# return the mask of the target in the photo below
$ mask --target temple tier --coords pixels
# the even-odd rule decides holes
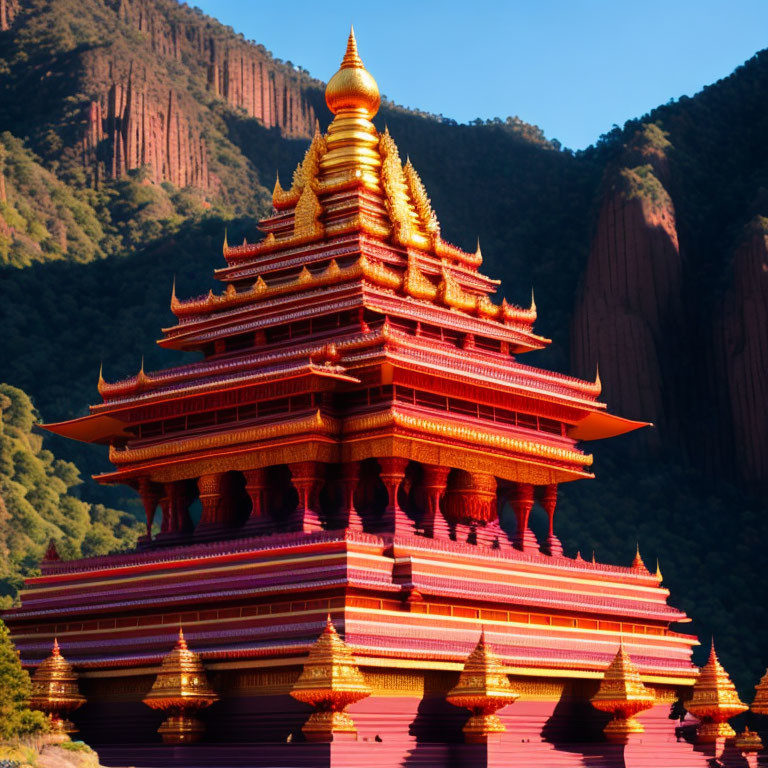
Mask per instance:
[[[690,658],[697,638],[672,630],[687,616],[667,604],[668,592],[639,559],[628,568],[564,557],[555,522],[559,483],[590,477],[592,459],[577,442],[613,436],[644,425],[607,414],[599,384],[523,365],[517,356],[549,344],[532,330],[538,311],[493,299],[499,283],[478,271],[483,257],[446,243],[422,182],[410,161],[402,162],[392,137],[372,125],[380,97],[351,37],[341,66],[325,93],[334,118],[325,135],[317,131],[287,190],[275,183],[272,215],[260,222],[264,240],[223,248],[226,265],[215,273],[224,288],[190,300],[170,299],[176,323],[164,331],[160,346],[198,353],[200,361],[111,383],[98,376],[102,402],[83,418],[46,427],[63,436],[107,445],[115,469],[96,480],[134,487],[146,512],[147,531],[137,552],[62,563],[51,549],[39,577],[27,579],[20,606],[5,615],[26,665],[38,664],[56,634],[65,643],[88,701],[77,713],[82,733],[109,763],[140,765],[226,764],[235,747],[255,766],[363,764],[399,765],[418,752],[421,765],[551,764],[621,764],[633,744],[606,742],[601,733],[607,719],[588,703],[602,700],[626,733],[639,730],[632,716],[642,708],[647,749],[677,754],[675,766],[702,764],[686,743],[677,742],[668,707],[688,695],[698,673]],[[597,692],[621,642],[639,699],[633,704]],[[180,657],[193,656],[200,696],[188,697]],[[544,517],[541,539],[530,524],[538,503]],[[188,643],[166,658],[181,624]]]

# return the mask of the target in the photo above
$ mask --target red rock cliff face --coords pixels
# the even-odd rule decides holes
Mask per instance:
[[[120,19],[147,36],[152,51],[161,56],[181,61],[187,66],[204,70],[208,89],[234,107],[243,109],[247,114],[260,120],[268,127],[278,127],[288,136],[310,137],[314,127],[315,114],[300,78],[294,74],[288,65],[278,64],[260,47],[231,36],[221,35],[221,27],[212,27],[192,12],[169,3],[146,0],[118,0],[114,4]]]
[[[727,416],[723,421],[730,434],[724,435],[726,457],[731,449],[737,477],[767,492],[768,488],[768,235],[763,231],[755,231],[747,241],[737,248],[733,259],[732,282],[727,292],[715,334],[715,347],[718,371],[718,380],[721,407]]]
[[[312,102],[315,83],[289,66],[273,60],[263,47],[248,43],[215,21],[173,0],[83,0],[82,15],[101,28],[107,23],[115,27],[106,45],[93,45],[77,56],[77,71],[72,72],[72,95],[87,94],[76,129],[79,145],[63,150],[69,155],[75,150],[89,181],[95,186],[139,167],[149,167],[149,177],[156,182],[168,181],[179,187],[195,187],[214,194],[222,187],[211,167],[211,156],[215,156],[211,136],[226,131],[217,110],[211,110],[211,95],[291,137],[311,137],[316,119]],[[0,23],[6,29],[15,19],[24,21],[26,0],[0,0]],[[56,15],[56,0],[45,11]]]
[[[625,416],[665,425],[668,421],[666,397],[671,372],[668,345],[669,329],[679,322],[681,311],[681,263],[675,221],[674,206],[648,165],[637,169],[622,169],[606,194],[599,216],[580,295],[577,300],[572,327],[572,363],[582,376],[592,376],[598,363],[606,400],[614,411]]]

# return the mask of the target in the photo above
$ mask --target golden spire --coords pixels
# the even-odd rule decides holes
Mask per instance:
[[[291,691],[292,697],[317,709],[303,726],[302,731],[308,741],[332,741],[337,734],[356,735],[356,729],[353,721],[345,711],[347,706],[369,696],[371,691],[357,665],[350,648],[337,633],[329,615],[325,628],[311,648],[302,672]]]
[[[327,84],[325,93],[327,105],[335,117],[328,129],[327,138],[327,151],[320,160],[321,177],[325,180],[358,179],[374,191],[380,191],[379,169],[382,165],[378,149],[378,133],[369,119],[377,113],[380,102],[380,94],[375,80],[365,68],[358,53],[354,32],[351,31],[343,60],[340,68]]]
[[[751,706],[751,711],[756,714],[763,715],[768,715],[768,670],[757,685],[755,686],[756,694],[753,702]]]
[[[529,312],[533,313],[537,313],[537,308],[535,300],[534,289],[532,286],[531,291],[531,302],[529,310]]]
[[[225,226],[224,240],[223,243],[223,249],[222,251],[224,256],[226,256],[228,248],[227,229]]]
[[[185,743],[198,741],[204,731],[204,726],[194,715],[200,710],[216,702],[219,698],[208,683],[200,656],[189,649],[180,626],[177,644],[163,660],[160,671],[150,691],[144,699],[144,703],[151,708],[163,711],[169,715],[158,730],[165,743]]]
[[[380,105],[380,95],[376,81],[365,68],[359,55],[353,27],[351,29],[346,50],[338,72],[332,77],[327,86],[325,94],[327,104],[331,112],[336,115],[343,111],[352,111],[365,116],[368,120],[375,115]]]
[[[644,563],[640,554],[639,545],[639,541],[636,546],[636,553],[634,558],[630,567],[635,570],[643,570],[648,572],[648,570]]]
[[[603,730],[608,739],[623,741],[631,734],[644,732],[644,727],[633,717],[638,713],[652,707],[654,703],[654,695],[642,683],[639,673],[624,648],[622,641],[615,657],[606,670],[598,691],[591,700],[594,707],[601,711],[613,714],[613,718]]]
[[[735,736],[735,732],[727,722],[728,719],[749,709],[739,698],[737,691],[728,674],[720,663],[716,653],[713,640],[708,662],[700,671],[698,679],[693,687],[692,699],[684,703],[685,708],[701,721],[698,730],[698,740],[703,743],[715,741],[719,738],[727,738]]]
[[[655,577],[659,583],[660,584],[662,583],[663,579],[662,573],[660,569],[660,565],[657,557],[657,563],[656,561],[657,569],[656,567]]]
[[[468,743],[485,743],[495,735],[502,733],[507,729],[495,713],[500,709],[516,701],[520,695],[513,690],[508,677],[503,669],[501,661],[486,642],[484,627],[477,645],[467,658],[457,684],[446,696],[446,700],[455,706],[471,710],[471,716],[464,727],[465,739]]]
[[[29,707],[48,713],[52,731],[67,738],[69,734],[77,732],[75,726],[65,718],[68,713],[80,707],[85,701],[85,697],[79,693],[76,674],[71,665],[61,654],[57,639],[54,638],[51,655],[38,666],[32,677],[32,691],[29,701]]]

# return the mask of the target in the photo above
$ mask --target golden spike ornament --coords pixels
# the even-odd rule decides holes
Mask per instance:
[[[478,643],[467,659],[456,686],[447,695],[446,700],[454,706],[471,710],[471,716],[463,728],[466,743],[485,743],[499,739],[506,729],[496,712],[506,706],[515,702],[520,694],[514,691],[499,659],[485,640],[485,630],[483,629]]]
[[[756,687],[756,694],[753,702],[751,706],[751,711],[756,714],[761,715],[768,715],[768,669]]]
[[[621,643],[618,652],[606,670],[598,691],[591,700],[592,705],[598,710],[612,714],[613,718],[604,729],[604,733],[610,741],[624,741],[633,734],[642,733],[645,728],[634,718],[638,713],[652,707],[654,703],[654,694],[646,688],[642,682],[638,671]]]
[[[714,742],[720,738],[729,738],[735,736],[735,732],[727,720],[749,709],[740,699],[735,687],[728,674],[719,661],[713,641],[709,658],[705,666],[701,668],[698,679],[694,685],[691,699],[684,703],[685,709],[701,721],[697,730],[698,742],[703,743]]]
[[[341,739],[355,740],[357,733],[353,720],[345,711],[348,706],[369,696],[371,691],[358,667],[350,648],[338,634],[329,615],[325,628],[310,650],[302,672],[291,691],[291,696],[301,702],[313,706],[316,710],[302,727],[302,731],[308,741],[325,742]]]
[[[218,696],[209,685],[200,656],[190,650],[180,627],[177,643],[170,653],[163,658],[160,671],[151,689],[143,701],[150,708],[159,710],[168,715],[166,719],[157,730],[165,743],[176,744],[195,742],[200,739],[205,729],[204,724],[196,717],[196,713],[218,701]]]
[[[29,700],[30,708],[42,711],[48,715],[52,730],[59,740],[69,740],[69,734],[77,733],[77,728],[67,719],[67,715],[81,706],[87,700],[79,691],[77,681],[78,677],[72,666],[61,654],[57,640],[53,641],[52,654],[39,665],[32,676],[32,693]]]

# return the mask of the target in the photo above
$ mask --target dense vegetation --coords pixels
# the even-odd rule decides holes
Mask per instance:
[[[0,740],[10,741],[24,735],[44,730],[47,722],[43,714],[27,708],[26,702],[30,694],[31,685],[29,675],[22,667],[17,653],[11,641],[9,632],[4,623],[0,621]]]
[[[134,516],[97,504],[90,504],[70,494],[70,490],[80,484],[79,472],[71,462],[55,459],[53,454],[43,447],[43,438],[31,430],[38,418],[27,395],[15,387],[0,383],[0,606],[7,606],[16,594],[25,576],[34,574],[48,542],[54,539],[62,556],[71,557],[100,554],[135,545],[140,526]]]
[[[171,317],[167,306],[174,275],[180,297],[207,290],[226,226],[231,242],[257,238],[256,221],[267,205],[276,167],[285,181],[307,143],[288,139],[206,94],[200,80],[176,64],[155,63],[169,80],[196,98],[223,189],[206,200],[198,191],[151,184],[141,169],[94,189],[82,173],[74,150],[75,106],[87,95],[80,79],[64,85],[73,55],[83,47],[109,46],[111,56],[122,57],[138,39],[108,27],[98,0],[84,0],[82,7],[60,0],[58,14],[41,13],[17,34],[3,32],[0,49],[0,121],[12,131],[0,136],[6,191],[0,198],[0,328],[4,352],[1,378],[29,393],[46,421],[81,415],[96,398],[96,381],[101,360],[109,381],[137,371],[143,354],[149,369],[178,361],[151,343]],[[379,116],[422,175],[448,239],[470,249],[480,237],[487,273],[501,278],[508,299],[526,304],[535,285],[541,333],[553,337],[553,347],[529,362],[568,371],[570,322],[600,203],[607,188],[675,209],[686,274],[685,352],[679,363],[701,382],[708,381],[701,340],[711,333],[711,313],[727,285],[733,249],[768,213],[768,109],[768,53],[763,52],[722,82],[613,130],[584,153],[566,151],[517,118],[461,125],[387,105]],[[732,458],[714,446],[718,432],[706,388],[694,391],[682,386],[669,397],[691,429],[685,434],[661,431],[655,442],[633,435],[596,449],[597,481],[564,486],[557,521],[567,553],[629,564],[637,541],[650,568],[658,556],[673,602],[696,619],[689,629],[705,639],[714,632],[723,661],[746,696],[768,663],[768,623],[763,597],[768,586],[761,545],[768,534],[767,502],[733,481]],[[0,520],[0,546],[6,546],[8,566],[0,576],[0,594],[12,595],[22,575],[33,570],[48,537],[60,538],[71,555],[131,545],[137,531],[132,519],[108,506],[141,514],[134,496],[123,489],[103,489],[88,481],[79,486],[73,465],[54,459],[30,430],[34,412],[22,392],[6,386],[0,483],[8,512]],[[46,447],[89,474],[107,468],[104,451],[47,437]],[[19,95],[42,69],[53,72],[48,90],[21,105]],[[28,532],[9,522],[29,519]]]

